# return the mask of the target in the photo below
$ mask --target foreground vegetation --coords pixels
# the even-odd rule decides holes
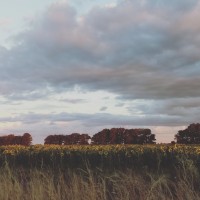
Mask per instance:
[[[96,146],[90,145],[73,145],[69,146],[53,145],[36,145],[32,146],[4,146],[0,147],[0,199],[7,200],[17,199],[32,200],[62,200],[66,199],[73,200],[129,200],[135,199],[142,200],[172,199],[181,200],[196,200],[200,199],[200,170],[199,166],[200,162],[200,146],[187,145],[100,145]]]
[[[176,169],[173,177],[166,173],[156,172],[149,172],[146,168],[139,171],[131,169],[127,169],[123,171],[119,170],[115,170],[110,173],[107,173],[101,170],[79,170],[73,171],[69,170],[61,171],[59,170],[56,172],[52,170],[24,169],[19,168],[16,170],[11,169],[7,166],[2,167],[0,170],[0,199],[7,200],[66,200],[134,200],[132,199],[141,200],[196,200],[200,199],[200,183],[199,181],[200,175],[198,170],[191,161],[185,160],[180,166],[180,167]]]
[[[170,169],[179,165],[180,159],[184,158],[188,158],[192,160],[196,166],[200,163],[200,145],[43,145],[21,146],[13,145],[15,146],[0,146],[0,163],[3,163],[7,162],[11,166],[16,167],[38,168],[65,169],[76,169],[78,168],[85,169],[86,166],[92,168],[100,168],[105,170],[122,169],[128,168],[132,169],[135,168],[135,169],[143,167],[156,171],[160,169]]]

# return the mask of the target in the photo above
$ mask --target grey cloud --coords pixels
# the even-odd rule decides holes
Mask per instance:
[[[180,98],[189,96],[196,97],[200,97],[200,77],[199,61],[200,46],[196,41],[199,37],[199,31],[193,32],[193,37],[189,37],[189,33],[181,32],[175,26],[181,23],[181,19],[186,18],[195,8],[200,10],[200,6],[194,1],[177,1],[170,4],[162,2],[153,3],[152,1],[143,5],[139,4],[135,1],[122,3],[113,8],[95,8],[79,20],[75,10],[66,3],[54,4],[33,24],[31,29],[23,33],[18,39],[21,43],[9,51],[1,50],[2,58],[0,68],[4,72],[0,75],[1,79],[1,85],[0,92],[11,97],[17,92],[25,92],[40,91],[40,89],[50,87],[62,89],[71,88],[77,85],[89,90],[106,90],[120,95],[124,98],[155,99]],[[172,14],[176,15],[173,6],[182,10],[181,14],[171,22],[165,19]]]
[[[16,129],[18,130],[12,128],[12,127],[1,130],[1,134],[11,134],[9,133],[21,134],[25,132],[29,132],[33,135],[34,143],[43,143],[44,138],[49,134],[69,134],[75,131],[82,132],[86,132],[92,135],[97,132],[105,128],[120,127],[133,128],[138,128],[147,127],[153,130],[151,131],[157,134],[158,141],[163,141],[162,137],[165,137],[164,140],[169,142],[169,141],[173,140],[174,135],[177,131],[191,123],[198,122],[194,116],[186,116],[186,118],[182,118],[181,116],[172,116],[165,114],[157,114],[145,115],[141,114],[129,115],[115,115],[107,113],[86,114],[80,113],[68,113],[64,112],[62,113],[56,113],[44,114],[30,113],[13,116],[12,118],[7,118],[0,117],[0,122],[20,122],[21,126]],[[165,135],[162,134],[164,130]],[[171,126],[171,128],[168,127]]]
[[[118,107],[122,107],[126,104],[124,103],[120,102],[122,103],[118,103],[114,106]]]
[[[50,124],[54,124],[58,122],[81,122],[84,126],[88,127],[105,126],[118,126],[116,127],[123,126],[178,126],[183,126],[196,121],[196,120],[187,115],[186,119],[179,116],[171,116],[164,114],[142,115],[143,114],[131,115],[117,115],[106,113],[87,114],[79,113],[70,113],[62,112],[64,113],[50,114],[43,114],[31,113],[23,114],[10,118],[0,118],[0,122],[21,122],[24,124],[32,124],[43,123],[47,122]]]
[[[142,2],[145,2],[144,5],[145,6],[152,9],[159,9],[157,8],[164,10],[162,9],[166,9],[168,11],[176,11],[177,13],[181,13],[186,11],[189,10],[194,7],[194,4],[195,6],[197,2],[198,4],[198,0],[190,0],[192,1],[185,0],[179,1],[181,0],[174,0],[174,1],[169,3],[169,2],[165,0],[164,1],[156,0],[158,1],[150,0],[146,0]]]
[[[80,103],[84,103],[88,102],[84,99],[72,99],[68,98],[64,98],[59,100],[67,103],[76,104]]]
[[[172,101],[167,101],[160,110],[161,110],[169,115],[173,115],[185,117],[189,117],[194,119],[198,119],[200,114],[200,104],[199,102],[200,98],[188,98],[184,99],[175,99]],[[155,110],[156,112],[156,109]]]
[[[104,106],[100,108],[100,111],[106,111],[108,109],[106,108],[108,107]]]
[[[197,120],[195,119],[199,119],[200,111],[200,98],[173,98],[175,99],[163,100],[152,100],[147,102],[145,101],[138,102],[136,103],[131,103],[128,107],[127,105],[127,110],[133,115],[139,112],[140,114],[147,115],[160,115],[175,116],[186,119],[191,122]]]
[[[44,91],[37,91],[18,93],[13,93],[7,96],[11,103],[14,101],[23,101],[21,100],[31,101],[40,99],[40,100],[45,98],[46,100],[48,97],[48,96],[51,92],[46,90]]]

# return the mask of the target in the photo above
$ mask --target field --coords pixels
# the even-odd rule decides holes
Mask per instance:
[[[6,200],[17,199],[58,200],[62,199],[77,200],[81,199],[84,200],[128,200],[136,199],[140,200],[150,199],[154,200],[159,199],[184,199],[182,200],[200,199],[200,146],[190,145],[108,145],[101,146],[79,145],[70,146],[47,145],[36,145],[28,147],[20,146],[0,146],[0,161],[1,165],[0,172],[0,199]]]

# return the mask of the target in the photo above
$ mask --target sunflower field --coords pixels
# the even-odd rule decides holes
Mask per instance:
[[[154,170],[165,169],[169,169],[174,167],[178,167],[181,160],[186,159],[192,160],[194,164],[198,166],[200,163],[200,145],[36,145],[28,146],[12,145],[10,146],[0,146],[0,164],[2,167],[5,163],[12,167],[35,168],[67,169],[83,169],[87,167],[94,168],[99,168],[105,170],[109,170],[131,168],[139,169],[146,168]]]

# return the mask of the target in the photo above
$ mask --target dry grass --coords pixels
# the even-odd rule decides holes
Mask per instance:
[[[200,199],[200,192],[199,173],[197,169],[190,160],[184,160],[173,176],[165,173],[151,173],[146,170],[137,171],[129,169],[123,171],[115,171],[111,173],[106,173],[100,170],[96,170],[96,171],[88,169],[85,171],[81,170],[75,171],[55,172],[51,170],[39,170],[35,169],[29,170],[21,169],[13,170],[6,166],[0,169],[0,200],[174,200],[196,200]]]

